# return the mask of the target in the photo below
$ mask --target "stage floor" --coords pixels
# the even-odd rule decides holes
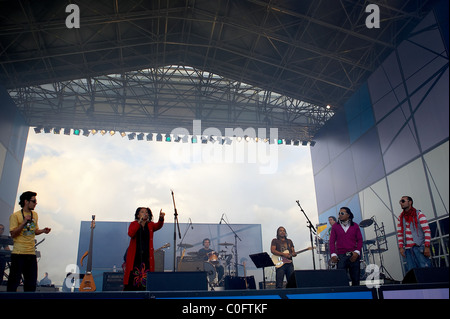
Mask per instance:
[[[32,293],[18,292],[12,293],[4,292],[0,292],[0,299],[16,300],[20,299],[35,300],[133,300],[166,300],[170,299],[187,300],[209,300],[229,299],[240,300],[251,299],[255,300],[310,299],[337,299],[370,300],[393,299],[449,299],[449,282],[444,283],[382,285],[370,289],[366,286],[350,287],[327,287],[305,288],[267,289],[203,291],[155,291],[133,292],[112,291],[106,292],[70,292],[48,291],[39,291]]]

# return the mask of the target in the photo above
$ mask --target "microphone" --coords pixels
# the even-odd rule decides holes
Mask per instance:
[[[224,214],[222,214],[221,219],[219,223],[219,226],[222,222]]]

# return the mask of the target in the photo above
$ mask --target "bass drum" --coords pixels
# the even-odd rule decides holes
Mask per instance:
[[[217,282],[216,276],[217,278],[217,273],[215,267],[215,266],[208,262],[204,262],[203,267],[207,275],[207,279],[210,284],[215,282],[216,280]]]

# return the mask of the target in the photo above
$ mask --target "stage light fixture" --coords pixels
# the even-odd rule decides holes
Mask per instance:
[[[161,142],[162,140],[162,135],[163,134],[159,133],[156,135],[156,141]]]
[[[96,129],[92,129],[91,132],[92,135],[94,135],[98,132],[97,131]]]
[[[201,137],[201,143],[203,144],[207,144],[208,140],[207,137]]]
[[[293,143],[294,146],[299,146],[300,142],[299,140],[295,140]]]
[[[91,132],[87,129],[83,129],[83,136],[88,137],[89,136]]]
[[[148,141],[152,141],[153,139],[153,133],[148,133],[146,137],[147,142]]]
[[[165,141],[167,142],[171,142],[172,140],[172,138],[170,134],[168,133],[169,134],[165,134]]]
[[[74,129],[73,134],[77,136],[79,136],[81,132],[81,130],[79,129]]]
[[[291,139],[286,139],[285,141],[285,145],[291,145],[292,141]]]
[[[137,135],[137,139],[139,140],[143,140],[144,138],[144,133],[141,133]]]
[[[53,133],[56,134],[60,134],[61,128],[54,128]]]
[[[41,133],[43,128],[41,127],[43,126],[37,126],[39,127],[35,127],[34,130],[36,134],[37,134]]]
[[[283,144],[283,140],[282,139],[278,139],[277,142],[278,146],[279,145]]]
[[[44,133],[51,133],[52,128],[50,127],[44,127]]]
[[[104,129],[100,131],[100,132],[103,137],[106,133],[106,129],[105,131]]]
[[[307,141],[303,141],[301,142],[302,146],[307,146],[308,141],[307,143]]]
[[[232,141],[229,137],[224,137],[222,140],[222,146],[223,144],[227,145],[231,145]]]
[[[192,136],[191,141],[193,143],[197,143],[198,142],[197,137],[198,136]]]
[[[211,143],[215,143],[216,142],[216,138],[215,140],[214,136],[210,136],[209,138],[209,142]]]
[[[314,141],[310,141],[310,146],[313,147],[315,146],[316,142]]]
[[[128,133],[128,138],[129,140],[133,140],[136,136],[136,133],[130,133],[129,135]]]
[[[110,130],[109,132],[110,136],[111,136],[115,135],[115,131],[114,130]]]

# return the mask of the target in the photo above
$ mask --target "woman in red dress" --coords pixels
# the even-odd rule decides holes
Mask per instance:
[[[128,234],[131,237],[129,246],[127,250],[124,274],[124,290],[127,291],[146,290],[146,286],[147,272],[153,272],[155,268],[153,238],[154,232],[162,228],[165,214],[161,209],[158,222],[154,223],[152,220],[153,216],[150,208],[142,207],[138,207],[135,213],[135,220],[129,225]]]

